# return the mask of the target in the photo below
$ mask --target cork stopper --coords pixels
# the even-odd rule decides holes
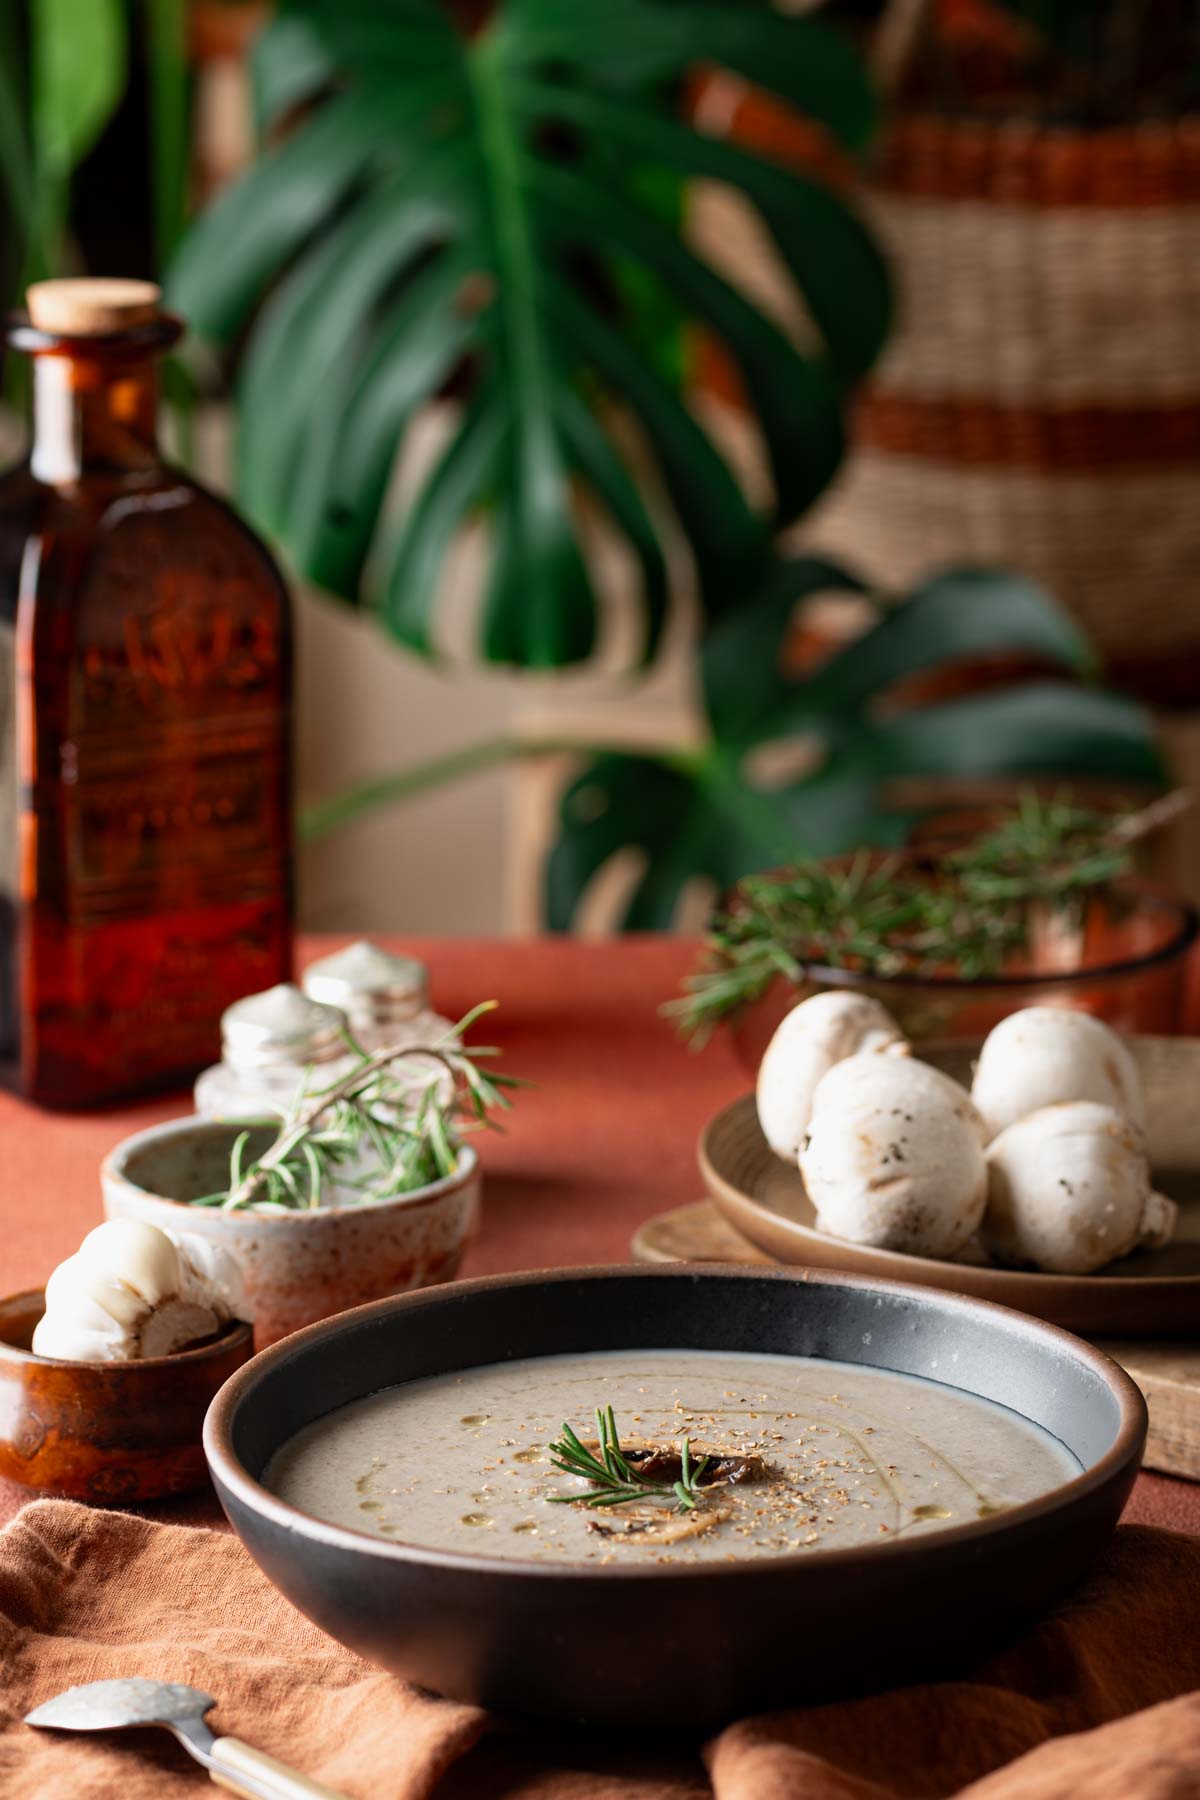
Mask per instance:
[[[30,285],[25,298],[31,323],[38,331],[65,336],[106,335],[153,323],[160,315],[161,288],[148,281],[120,278],[68,278],[46,280]]]

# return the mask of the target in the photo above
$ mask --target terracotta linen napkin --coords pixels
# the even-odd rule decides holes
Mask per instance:
[[[1200,1795],[1200,1656],[1200,1541],[1153,1529],[1123,1526],[1089,1582],[1063,1609],[967,1680],[925,1685],[846,1703],[768,1715],[734,1724],[708,1744],[623,1742],[603,1732],[501,1724],[472,1707],[440,1700],[374,1670],[310,1625],[272,1589],[232,1535],[50,1501],[31,1503],[0,1536],[0,1797],[10,1800],[154,1800],[212,1791],[203,1773],[160,1731],[91,1738],[38,1733],[20,1723],[28,1708],[75,1682],[132,1674],[189,1682],[219,1696],[213,1722],[361,1800],[702,1800],[940,1800],[956,1794],[975,1800],[1177,1800]]]

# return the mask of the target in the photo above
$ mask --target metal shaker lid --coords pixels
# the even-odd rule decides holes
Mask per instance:
[[[428,980],[426,967],[416,958],[392,954],[367,941],[360,940],[310,965],[302,977],[304,992],[315,1000],[341,1008],[355,1026],[400,1022],[416,1015],[427,1004]]]
[[[327,1062],[347,1052],[344,1034],[348,1020],[337,1006],[318,1002],[292,983],[281,983],[264,992],[237,1001],[226,1010],[221,1021],[224,1060],[236,1069],[293,1065],[301,1069],[310,1064]]]

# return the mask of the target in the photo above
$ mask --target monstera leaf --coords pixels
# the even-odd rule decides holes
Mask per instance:
[[[1016,577],[975,571],[951,572],[930,582],[807,678],[788,675],[786,652],[798,601],[816,593],[859,586],[844,571],[809,559],[779,566],[756,601],[709,633],[700,655],[711,740],[698,752],[656,757],[608,752],[593,758],[563,796],[559,839],[547,863],[547,920],[556,929],[567,928],[594,875],[620,851],[636,849],[645,862],[622,921],[626,929],[667,929],[673,922],[683,889],[695,877],[707,877],[724,890],[746,873],[798,860],[902,842],[912,819],[882,803],[885,783],[900,778],[1086,775],[1155,782],[1163,777],[1147,721],[1135,705],[1077,680],[1090,671],[1090,652],[1073,625],[1038,589]],[[1029,681],[938,704],[887,707],[886,696],[907,679],[939,665],[1015,651],[1068,678]],[[755,783],[747,760],[756,748],[793,737],[812,747],[811,772],[774,788]]]
[[[596,599],[580,540],[581,518],[599,507],[626,543],[638,571],[647,658],[656,647],[669,597],[661,515],[641,494],[613,418],[633,417],[692,552],[708,617],[719,616],[762,577],[774,529],[796,518],[824,488],[841,458],[846,393],[873,361],[887,332],[890,293],[880,254],[852,211],[819,185],[686,124],[681,98],[697,69],[718,64],[803,111],[850,148],[861,145],[872,127],[872,102],[855,52],[819,19],[780,15],[761,0],[500,0],[482,31],[464,37],[437,0],[287,0],[256,48],[256,93],[264,124],[290,127],[193,228],[168,283],[171,298],[203,334],[228,344],[252,321],[240,385],[238,480],[245,503],[315,580],[347,598],[377,597],[392,632],[415,651],[432,652],[434,599],[447,551],[466,518],[485,507],[492,532],[482,637],[489,658],[541,667],[586,658],[596,638]],[[760,426],[774,485],[770,510],[753,508],[709,436],[629,323],[630,296],[640,292],[713,335],[730,355]],[[700,177],[737,189],[756,210],[802,297],[814,340],[803,349],[689,247],[662,210],[663,184]],[[397,455],[415,414],[453,378],[466,395],[459,423],[384,545],[378,524]]]

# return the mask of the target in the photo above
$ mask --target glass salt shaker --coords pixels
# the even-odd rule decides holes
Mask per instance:
[[[313,999],[339,1008],[346,1016],[356,1041],[368,1052],[398,1045],[426,1046],[438,1044],[452,1029],[452,1022],[428,1006],[428,972],[416,958],[390,953],[363,939],[310,965],[301,978],[304,992]],[[415,1100],[431,1081],[437,1079],[442,1100],[448,1102],[453,1084],[445,1065],[431,1059],[409,1058],[393,1065],[388,1078]]]
[[[391,954],[362,939],[310,965],[301,978],[304,992],[314,1000],[339,1008],[346,1015],[355,1038],[369,1052],[394,1042],[394,1027],[405,1025],[424,1013],[428,1005],[428,979],[426,967],[416,958]]]
[[[313,1090],[326,1087],[352,1068],[355,1060],[345,1041],[346,1016],[338,1007],[318,1001],[290,982],[235,1002],[221,1015],[222,1061],[202,1072],[194,1086],[196,1110],[201,1116],[235,1118],[280,1112],[291,1104],[305,1080]]]

